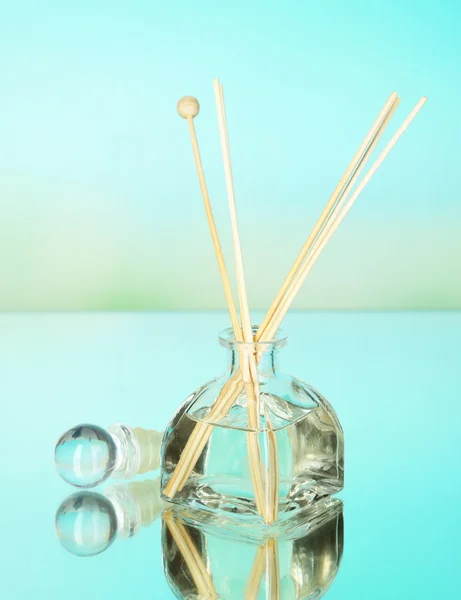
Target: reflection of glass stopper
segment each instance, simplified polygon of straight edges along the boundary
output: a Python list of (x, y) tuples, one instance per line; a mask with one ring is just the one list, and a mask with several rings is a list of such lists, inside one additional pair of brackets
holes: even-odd
[(110, 546), (116, 536), (117, 522), (115, 511), (110, 501), (100, 494), (91, 492), (79, 492), (67, 498), (60, 506), (57, 512), (55, 522), (57, 534), (62, 545), (70, 552), (79, 556), (92, 556), (104, 551)]
[(101, 483), (111, 475), (117, 478), (132, 479), (135, 475), (156, 470), (160, 464), (160, 447), (163, 435), (157, 431), (138, 428), (132, 429), (124, 424), (116, 424), (111, 426), (106, 430), (98, 426), (89, 424), (82, 424), (71, 429), (62, 435), (55, 447), (55, 461), (58, 472), (65, 481), (75, 486), (85, 488), (93, 487)]
[(160, 483), (158, 479), (113, 486), (106, 489), (103, 494), (86, 491), (77, 492), (62, 502), (56, 513), (55, 523), (56, 533), (62, 545), (70, 552), (78, 556), (93, 556), (106, 550), (112, 543), (116, 537), (120, 539), (131, 537), (137, 534), (141, 526), (149, 526), (161, 512), (163, 504), (160, 495)]

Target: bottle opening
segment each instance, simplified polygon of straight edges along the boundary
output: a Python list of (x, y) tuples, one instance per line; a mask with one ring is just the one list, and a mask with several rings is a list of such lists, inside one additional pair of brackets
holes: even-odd
[[(273, 339), (269, 341), (259, 341), (250, 343), (236, 340), (233, 329), (231, 328), (227, 328), (220, 333), (218, 337), (220, 343), (224, 348), (237, 351), (239, 350), (243, 351), (262, 352), (269, 352), (284, 347), (287, 342), (287, 337), (281, 329), (278, 329)], [(258, 330), (258, 326), (254, 325), (252, 327), (254, 337)]]

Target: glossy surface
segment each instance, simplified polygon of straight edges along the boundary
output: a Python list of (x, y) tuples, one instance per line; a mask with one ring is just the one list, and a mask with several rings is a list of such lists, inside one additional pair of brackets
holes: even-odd
[[(69, 600), (115, 598), (172, 600), (174, 596), (163, 574), (160, 521), (140, 530), (134, 538), (117, 542), (98, 556), (83, 559), (67, 553), (57, 541), (53, 525), (57, 507), (74, 490), (57, 477), (53, 459), (53, 447), (60, 433), (77, 422), (109, 423), (122, 421), (162, 430), (189, 391), (222, 368), (222, 356), (216, 345), (216, 334), (228, 324), (225, 313), (161, 313), (141, 315), (0, 315), (0, 395), (5, 427), (0, 437), (2, 470), (0, 513), (2, 531), (0, 597), (17, 600), (65, 598)], [(345, 490), (339, 495), (344, 501), (344, 554), (338, 574), (325, 597), (329, 600), (431, 600), (435, 598), (457, 599), (459, 593), (461, 480), (459, 476), (461, 460), (460, 426), (461, 418), (461, 315), (457, 313), (292, 313), (283, 325), (289, 339), (281, 364), (322, 391), (335, 407), (344, 428), (346, 471)]]

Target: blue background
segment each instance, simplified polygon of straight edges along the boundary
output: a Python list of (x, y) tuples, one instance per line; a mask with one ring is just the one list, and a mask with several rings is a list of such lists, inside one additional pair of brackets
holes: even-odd
[(252, 309), (267, 307), (349, 161), (392, 90), (403, 98), (386, 140), (423, 94), (430, 100), (384, 164), (325, 251), (294, 304), (297, 308), (414, 309), (408, 312), (291, 312), (283, 325), (290, 338), (281, 366), (317, 387), (332, 402), (344, 426), (346, 446), (345, 545), (343, 565), (327, 598), (418, 600), (459, 597), (460, 416), (461, 312), (416, 309), (461, 309), (461, 220), (459, 75), (461, 4), (452, 0), (281, 2), (188, 2), (19, 0), (0, 4), (0, 310), (0, 314), (1, 495), (0, 597), (15, 600), (35, 598), (171, 598), (162, 570), (158, 523), (93, 559), (77, 559), (60, 548), (53, 531), (54, 511), (71, 489), (57, 478), (53, 463), (53, 444), (65, 429), (84, 420), (106, 426), (113, 422), (163, 429), (180, 403), (193, 389), (224, 369), (224, 354), (215, 341), (217, 332), (229, 325), (224, 300), (205, 220), (185, 124), (175, 113), (176, 102), (183, 94), (197, 95), (203, 108), (196, 122), (209, 187), (226, 256), (231, 257), (229, 223), (211, 79), (218, 75), (225, 88), (246, 272)]

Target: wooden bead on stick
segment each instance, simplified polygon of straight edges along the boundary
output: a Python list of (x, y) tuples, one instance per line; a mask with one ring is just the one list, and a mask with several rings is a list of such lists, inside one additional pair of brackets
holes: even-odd
[(190, 96), (184, 96), (178, 101), (177, 106), (177, 111), (180, 116), (185, 119), (191, 118), (195, 118), (199, 113), (200, 107), (198, 100), (194, 97)]

